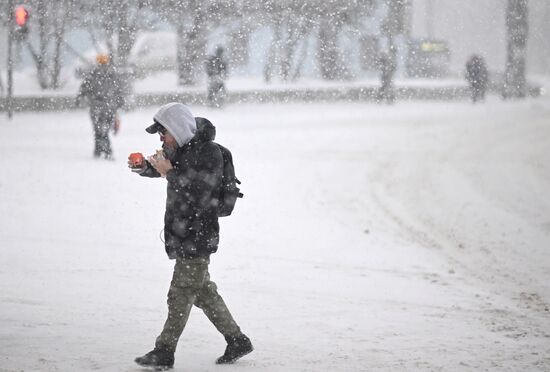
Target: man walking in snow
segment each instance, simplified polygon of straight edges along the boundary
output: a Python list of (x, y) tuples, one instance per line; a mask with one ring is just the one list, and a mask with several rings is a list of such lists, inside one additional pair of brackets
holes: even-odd
[(219, 238), (217, 203), (222, 185), (223, 157), (220, 148), (213, 142), (215, 135), (215, 127), (206, 119), (194, 118), (188, 107), (180, 103), (170, 103), (161, 107), (154, 117), (154, 124), (145, 129), (149, 133), (159, 133), (163, 148), (138, 166), (129, 162), (130, 168), (142, 176), (149, 177), (164, 177), (167, 181), (167, 196), (164, 226), (165, 249), (169, 259), (175, 259), (175, 265), (168, 296), (168, 317), (152, 351), (134, 360), (140, 365), (156, 367), (171, 368), (174, 363), (174, 353), (180, 336), (185, 326), (193, 304), (201, 309), (227, 341), (226, 353), (217, 359), (216, 364), (232, 363), (253, 350), (250, 340), (241, 331), (218, 292), (216, 284), (210, 279), (208, 268), (210, 255), (217, 251)]
[(208, 57), (205, 63), (206, 72), (208, 77), (208, 89), (207, 96), (209, 107), (223, 107), (226, 90), (224, 82), (227, 75), (227, 62), (224, 56), (224, 49), (222, 46), (218, 46), (214, 55)]
[(377, 98), (377, 102), (381, 104), (384, 100), (389, 104), (394, 103), (395, 99), (395, 95), (393, 82), (393, 78), (396, 68), (395, 63), (392, 57), (387, 53), (382, 53), (379, 58), (379, 63), (381, 75), (381, 85), (378, 91)]
[(88, 100), (90, 108), (90, 115), (92, 122), (94, 133), (94, 157), (98, 158), (103, 155), (106, 159), (112, 159), (112, 151), (109, 136), (109, 131), (113, 130), (115, 134), (119, 131), (119, 119), (117, 115), (117, 111), (124, 103), (124, 99), (121, 86), (121, 82), (118, 75), (114, 70), (110, 62), (109, 55), (101, 54), (96, 57), (97, 65), (85, 78), (80, 87), (79, 93), (76, 100), (77, 107), (83, 98)]
[(470, 87), (470, 90), (473, 103), (484, 100), (489, 80), (488, 71), (484, 60), (482, 56), (477, 55), (473, 55), (466, 64), (466, 79)]

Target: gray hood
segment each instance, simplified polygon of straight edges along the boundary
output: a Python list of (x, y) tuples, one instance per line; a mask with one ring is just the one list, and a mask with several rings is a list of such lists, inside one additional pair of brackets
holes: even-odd
[(189, 108), (182, 103), (172, 102), (161, 107), (154, 116), (154, 120), (165, 128), (176, 140), (180, 147), (186, 144), (195, 136), (197, 129), (195, 119)]

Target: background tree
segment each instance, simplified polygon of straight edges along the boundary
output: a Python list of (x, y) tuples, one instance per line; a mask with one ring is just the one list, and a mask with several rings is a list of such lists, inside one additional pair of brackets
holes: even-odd
[(506, 14), (507, 52), (505, 78), (503, 94), (504, 98), (521, 98), (526, 96), (526, 50), (528, 34), (528, 15), (527, 0), (508, 0)]
[[(60, 84), (61, 58), (62, 47), (65, 33), (68, 25), (71, 21), (74, 15), (75, 1), (71, 0), (34, 0), (27, 3), (32, 10), (31, 16), (29, 21), (31, 33), (25, 42), (36, 66), (38, 82), (42, 89), (57, 89)], [(35, 35), (38, 37), (31, 37)]]
[(208, 15), (206, 10), (210, 8), (211, 1), (189, 0), (161, 0), (159, 1), (148, 1), (147, 4), (164, 19), (168, 21), (174, 27), (176, 34), (176, 54), (178, 73), (178, 82), (182, 85), (194, 85), (197, 81), (197, 75), (202, 68), (202, 63), (206, 55), (207, 27), (206, 23)]
[(118, 67), (126, 67), (128, 63), (128, 58), (131, 50), (136, 40), (137, 32), (145, 27), (141, 21), (143, 13), (146, 9), (142, 1), (134, 0), (120, 0), (116, 1), (102, 0), (98, 0), (91, 2), (80, 0), (78, 8), (79, 15), (81, 16), (78, 26), (87, 30), (98, 53), (107, 53)]
[(387, 39), (387, 53), (390, 58), (393, 65), (397, 65), (397, 53), (396, 38), (404, 33), (405, 31), (406, 12), (407, 0), (386, 0), (385, 3), (387, 7), (387, 13), (381, 28), (381, 32)]
[(62, 52), (67, 51), (76, 55), (87, 63), (84, 57), (65, 41), (66, 32), (76, 29), (87, 29), (98, 53), (108, 53), (117, 66), (126, 67), (130, 51), (135, 41), (139, 20), (140, 2), (136, 0), (120, 0), (116, 2), (104, 0), (98, 0), (93, 2), (82, 0), (26, 0), (25, 5), (29, 7), (31, 14), (29, 21), (30, 34), (24, 43), (31, 55), (36, 68), (38, 83), (42, 89), (58, 89), (61, 83), (60, 79), (62, 66)]
[(278, 1), (273, 0), (264, 2), (263, 12), (267, 24), (272, 28), (273, 36), (264, 68), (264, 78), (268, 82), (275, 73), (284, 81), (294, 80), (300, 76), (303, 63), (307, 54), (309, 40), (313, 38), (317, 40), (317, 45), (315, 56), (321, 76), (330, 80), (350, 78), (349, 67), (342, 56), (341, 47), (339, 41), (345, 25), (356, 27), (361, 17), (371, 13), (375, 4), (375, 0), (328, 0)]

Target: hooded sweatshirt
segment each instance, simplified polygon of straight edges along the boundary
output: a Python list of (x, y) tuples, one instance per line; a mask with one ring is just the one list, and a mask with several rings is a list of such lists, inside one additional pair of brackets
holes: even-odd
[(166, 128), (175, 139), (180, 147), (186, 144), (194, 137), (197, 130), (195, 119), (189, 108), (182, 103), (172, 102), (161, 107), (154, 116), (154, 120)]

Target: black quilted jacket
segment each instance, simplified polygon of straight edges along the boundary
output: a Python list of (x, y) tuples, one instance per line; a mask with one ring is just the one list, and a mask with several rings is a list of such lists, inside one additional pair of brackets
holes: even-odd
[[(223, 170), (223, 159), (221, 151), (213, 141), (215, 137), (215, 128), (208, 120), (197, 118), (197, 134), (190, 142), (179, 148), (171, 161), (173, 168), (167, 175), (167, 193), (164, 234), (165, 240), (165, 248), (169, 258), (207, 256), (217, 251), (219, 236), (219, 228), (217, 212), (218, 196), (220, 192)], [(147, 169), (140, 175), (148, 177), (160, 177), (159, 173), (147, 162)]]

